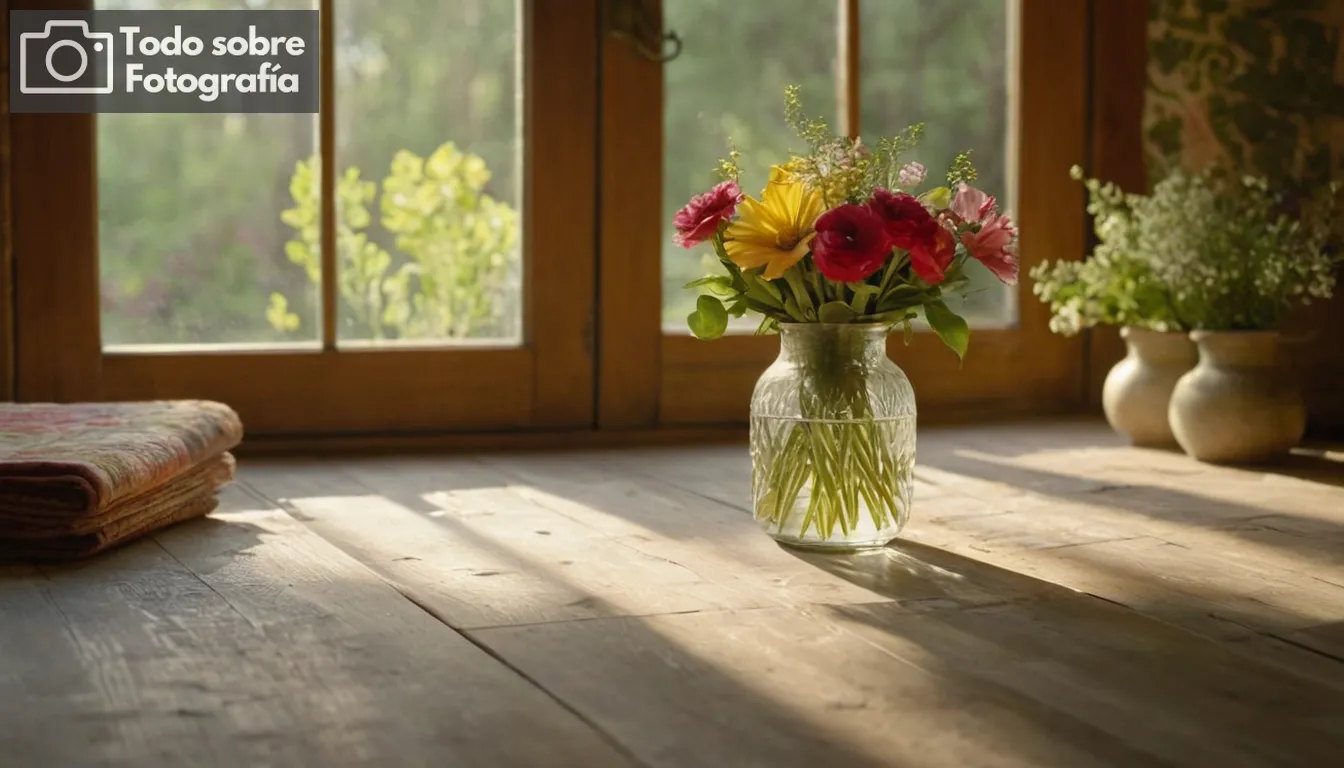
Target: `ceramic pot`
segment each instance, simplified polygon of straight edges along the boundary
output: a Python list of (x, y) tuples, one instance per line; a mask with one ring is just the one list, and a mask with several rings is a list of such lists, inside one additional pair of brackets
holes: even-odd
[(1112, 428), (1129, 439), (1135, 446), (1156, 447), (1176, 447), (1176, 441), (1171, 429), (1168, 417), (1170, 399), (1178, 380), (1195, 366), (1198, 357), (1195, 345), (1186, 333), (1168, 333), (1130, 327), (1120, 330), (1126, 345), (1128, 355), (1111, 369), (1104, 382), (1102, 398), (1105, 415)]
[(1282, 458), (1301, 441), (1307, 420), (1302, 396), (1289, 368), (1281, 363), (1279, 334), (1275, 332), (1217, 332), (1195, 331), (1191, 336), (1199, 350), (1199, 363), (1178, 382), (1171, 399), (1169, 416), (1174, 436), (1184, 451), (1197, 460), (1215, 463), (1260, 463)]

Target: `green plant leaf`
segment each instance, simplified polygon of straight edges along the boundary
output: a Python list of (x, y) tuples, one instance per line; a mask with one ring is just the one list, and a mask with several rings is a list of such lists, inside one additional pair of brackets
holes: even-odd
[(748, 274), (743, 276), (747, 283), (747, 294), (755, 300), (773, 307), (782, 309), (784, 305), (783, 293), (770, 281), (765, 279), (759, 274)]
[(914, 307), (924, 303), (926, 299), (924, 291), (917, 287), (906, 283), (900, 283), (890, 287), (880, 296), (876, 308), (878, 312), (886, 312), (910, 307)]
[(925, 318), (944, 343), (958, 355), (959, 359), (963, 359), (969, 344), (970, 330), (966, 320), (954, 313), (942, 301), (930, 302), (924, 306)]
[(831, 301), (818, 308), (818, 317), (821, 323), (849, 323), (855, 319), (856, 314), (850, 306), (842, 301)]
[(285, 252), (288, 258), (292, 263), (302, 266), (311, 260), (311, 251), (303, 242), (290, 240), (285, 245)]
[(697, 298), (696, 310), (689, 315), (687, 321), (691, 332), (698, 338), (706, 340), (718, 339), (726, 330), (729, 316), (728, 312), (721, 301), (713, 296), (702, 295)]
[(734, 286), (732, 277), (721, 275), (711, 275), (692, 281), (684, 286), (685, 289), (705, 288), (710, 292), (716, 295), (726, 297), (731, 297), (741, 292)]
[(879, 294), (879, 288), (875, 286), (864, 284), (853, 284), (851, 287), (855, 295), (850, 302), (850, 307), (856, 315), (864, 315), (868, 313), (869, 299)]
[(900, 309), (885, 312), (866, 315), (857, 318), (857, 322), (870, 323), (887, 323), (896, 324), (905, 322), (918, 316), (916, 313), (908, 309)]
[(929, 190), (919, 197), (920, 199), (936, 209), (942, 209), (947, 208), (951, 201), (952, 197), (952, 192), (949, 187), (941, 186)]
[(907, 347), (914, 341), (914, 329), (908, 318), (903, 321), (903, 337), (904, 343)]

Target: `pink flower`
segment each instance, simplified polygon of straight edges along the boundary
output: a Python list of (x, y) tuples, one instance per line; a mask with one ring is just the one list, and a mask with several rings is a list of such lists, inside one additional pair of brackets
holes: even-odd
[(709, 191), (695, 197), (675, 215), (673, 223), (677, 231), (674, 237), (674, 243), (684, 248), (691, 248), (706, 240), (717, 230), (720, 223), (728, 220), (734, 215), (737, 205), (743, 200), (744, 196), (738, 184), (733, 181), (724, 181), (714, 187)]
[(927, 172), (925, 167), (921, 164), (917, 162), (911, 162), (902, 167), (898, 172), (897, 180), (900, 187), (907, 189), (915, 188), (924, 181)]
[(978, 189), (962, 183), (958, 188), (956, 195), (950, 205), (951, 211), (963, 222), (969, 224), (979, 223), (997, 213), (997, 203), (995, 198)]
[(819, 272), (831, 281), (848, 283), (863, 281), (881, 268), (890, 254), (892, 247), (884, 230), (882, 218), (867, 206), (844, 204), (818, 217), (815, 227), (818, 234), (812, 242), (813, 257)]
[(982, 263), (1003, 282), (1009, 285), (1015, 285), (1018, 279), (1019, 267), (1016, 249), (1017, 229), (1008, 217), (992, 213), (977, 225), (961, 233), (961, 240), (971, 256)]

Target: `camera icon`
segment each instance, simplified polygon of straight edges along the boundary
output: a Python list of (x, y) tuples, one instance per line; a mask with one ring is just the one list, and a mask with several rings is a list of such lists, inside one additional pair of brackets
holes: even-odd
[(85, 20), (47, 20), (43, 33), (27, 32), (20, 35), (19, 58), (19, 91), (26, 94), (110, 94), (113, 90), (113, 34), (92, 32)]

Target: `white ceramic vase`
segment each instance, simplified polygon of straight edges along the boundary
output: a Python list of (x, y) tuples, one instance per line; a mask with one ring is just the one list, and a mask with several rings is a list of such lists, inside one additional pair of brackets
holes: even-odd
[(1184, 451), (1197, 460), (1214, 463), (1263, 463), (1282, 458), (1301, 441), (1306, 425), (1305, 405), (1289, 367), (1281, 364), (1279, 334), (1275, 332), (1218, 332), (1196, 331), (1190, 335), (1199, 350), (1199, 363), (1179, 381), (1171, 398), (1169, 416), (1174, 436)]
[(1103, 385), (1102, 399), (1104, 413), (1112, 428), (1129, 439), (1135, 446), (1152, 447), (1176, 447), (1176, 442), (1168, 418), (1169, 402), (1178, 380), (1195, 366), (1198, 357), (1194, 344), (1186, 333), (1167, 333), (1132, 327), (1121, 328), (1121, 335), (1126, 344), (1127, 355), (1111, 369)]

